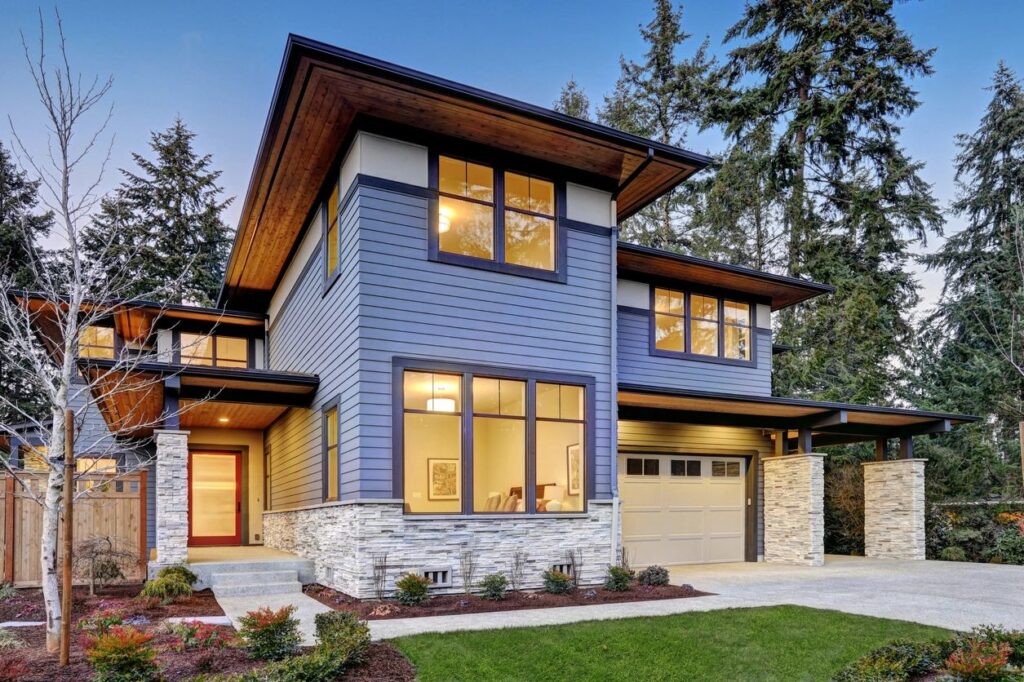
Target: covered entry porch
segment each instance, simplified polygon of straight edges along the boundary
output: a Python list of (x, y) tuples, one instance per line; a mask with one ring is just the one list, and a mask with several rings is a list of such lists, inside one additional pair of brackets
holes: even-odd
[(620, 385), (618, 482), (622, 508), (622, 544), (636, 564), (676, 565), (759, 560), (778, 563), (820, 566), (824, 563), (824, 455), (819, 448), (867, 440), (875, 443), (875, 460), (865, 463), (865, 550), (869, 557), (918, 560), (924, 558), (924, 460), (913, 457), (913, 439), (922, 435), (943, 433), (973, 417), (911, 410), (767, 397), (756, 397)]

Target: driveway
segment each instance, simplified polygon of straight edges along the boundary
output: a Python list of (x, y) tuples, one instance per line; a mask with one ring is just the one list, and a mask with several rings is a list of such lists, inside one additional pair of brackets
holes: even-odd
[(802, 567), (760, 563), (736, 563), (677, 567), (670, 569), (673, 583), (688, 583), (701, 590), (717, 593), (730, 605), (743, 606), (792, 604), (916, 622), (964, 631), (980, 624), (997, 624), (1016, 629), (1024, 629), (1024, 567), (937, 561), (904, 561), (828, 556), (824, 567)]

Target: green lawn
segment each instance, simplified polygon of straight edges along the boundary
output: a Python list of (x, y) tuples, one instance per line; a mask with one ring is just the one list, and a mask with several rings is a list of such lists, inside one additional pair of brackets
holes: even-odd
[(577, 682), (596, 680), (827, 680), (840, 668), (870, 650), (895, 638), (932, 639), (950, 635), (942, 629), (909, 623), (793, 606), (735, 609), (661, 617), (588, 622), (571, 625), (411, 636), (394, 642), (414, 664), (422, 682), (502, 680)]

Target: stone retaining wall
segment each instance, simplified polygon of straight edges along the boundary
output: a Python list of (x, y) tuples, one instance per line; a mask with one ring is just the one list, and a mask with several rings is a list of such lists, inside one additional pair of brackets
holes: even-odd
[(766, 562), (820, 566), (824, 564), (824, 454), (799, 454), (763, 458), (764, 482), (764, 558)]
[(864, 463), (864, 485), (865, 557), (914, 560), (925, 560), (925, 459), (905, 459)]
[(373, 598), (373, 555), (387, 552), (387, 593), (392, 593), (395, 580), (408, 571), (449, 570), (452, 586), (435, 590), (439, 592), (460, 592), (464, 589), (459, 558), (465, 548), (474, 551), (477, 562), (473, 583), (494, 571), (508, 574), (510, 560), (516, 549), (526, 552), (525, 588), (541, 587), (541, 572), (552, 565), (564, 563), (566, 550), (583, 549), (581, 584), (599, 584), (603, 579), (611, 556), (612, 536), (612, 505), (610, 501), (591, 501), (586, 516), (449, 517), (415, 517), (404, 514), (402, 502), (368, 502), (334, 504), (300, 510), (264, 512), (265, 546), (291, 552), (315, 561), (317, 582), (359, 598)]

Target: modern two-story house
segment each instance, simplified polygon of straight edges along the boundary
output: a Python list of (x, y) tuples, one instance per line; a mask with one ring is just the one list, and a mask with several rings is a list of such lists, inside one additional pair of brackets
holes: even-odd
[(820, 565), (823, 561), (823, 446), (867, 440), (876, 442), (877, 461), (864, 465), (868, 555), (924, 559), (923, 461), (913, 457), (913, 437), (946, 431), (971, 417), (914, 410), (797, 400), (772, 396), (772, 313), (833, 291), (830, 286), (619, 242), (617, 225), (706, 166), (706, 157), (303, 38), (289, 37), (217, 308), (132, 306), (92, 334), (79, 363), (86, 374), (118, 376), (118, 353), (131, 344), (155, 344), (159, 357), (134, 372), (165, 379), (99, 402), (103, 421), (126, 442), (151, 437), (155, 448), (149, 526), (152, 567), (189, 560), (193, 547), (263, 545), (313, 561), (316, 581), (362, 598), (372, 595), (374, 567), (386, 556), (389, 583), (405, 571), (424, 572), (442, 588), (462, 589), (459, 554), (474, 551), (479, 574), (507, 569), (513, 552), (525, 552), (529, 585), (539, 584), (540, 570), (564, 563), (567, 549), (583, 553), (583, 582), (595, 582), (625, 549), (633, 565), (765, 561)]

